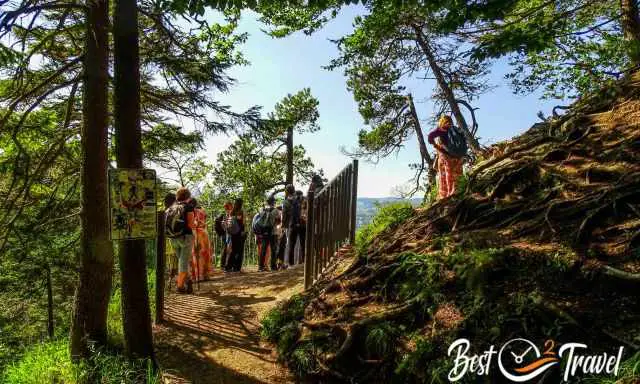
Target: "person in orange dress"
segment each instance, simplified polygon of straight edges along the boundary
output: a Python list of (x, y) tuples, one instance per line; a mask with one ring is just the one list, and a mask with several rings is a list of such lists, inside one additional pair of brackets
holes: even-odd
[(206, 281), (209, 277), (211, 271), (212, 251), (211, 245), (207, 229), (207, 216), (206, 212), (198, 203), (196, 199), (191, 199), (191, 203), (194, 208), (194, 223), (195, 227), (194, 232), (194, 238), (191, 263), (192, 267), (192, 276), (195, 281)]
[[(447, 152), (448, 138), (447, 132), (453, 125), (451, 117), (447, 115), (444, 115), (439, 119), (437, 128), (432, 131), (428, 134), (428, 142), (436, 148), (438, 158), (437, 162), (438, 184), (438, 199), (445, 198), (454, 194), (457, 180), (463, 173), (463, 159), (452, 156)], [(436, 143), (434, 139), (439, 139), (442, 143)]]

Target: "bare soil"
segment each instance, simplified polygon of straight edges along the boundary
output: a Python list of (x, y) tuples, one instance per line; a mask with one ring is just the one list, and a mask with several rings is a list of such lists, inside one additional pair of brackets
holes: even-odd
[(164, 383), (224, 384), (265, 383), (289, 383), (293, 381), (286, 368), (279, 364), (271, 346), (261, 341), (259, 333), (259, 322), (262, 316), (279, 301), (303, 290), (303, 266), (299, 265), (284, 271), (276, 272), (257, 272), (254, 268), (240, 273), (225, 274), (216, 270), (211, 280), (194, 287), (195, 292), (191, 295), (179, 295), (174, 292), (168, 293), (165, 302), (165, 323), (155, 327), (154, 334), (158, 361), (164, 373)]

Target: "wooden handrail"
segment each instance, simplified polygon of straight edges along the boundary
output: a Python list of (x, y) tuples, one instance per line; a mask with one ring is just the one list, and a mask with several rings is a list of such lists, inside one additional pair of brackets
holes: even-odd
[(344, 244), (349, 243), (353, 244), (355, 238), (356, 216), (358, 160), (354, 160), (353, 163), (349, 164), (319, 191), (310, 192), (307, 197), (307, 227), (305, 251), (304, 276), (305, 289), (309, 288), (318, 278), (331, 259)]

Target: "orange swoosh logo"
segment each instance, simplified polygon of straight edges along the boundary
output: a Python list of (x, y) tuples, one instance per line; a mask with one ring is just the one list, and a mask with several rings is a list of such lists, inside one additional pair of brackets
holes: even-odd
[(550, 362), (556, 362), (559, 360), (556, 358), (551, 358), (547, 357), (549, 358), (544, 358), (537, 360), (530, 364), (524, 367), (514, 369), (516, 372), (521, 373), (525, 373), (530, 372), (536, 369), (541, 366)]

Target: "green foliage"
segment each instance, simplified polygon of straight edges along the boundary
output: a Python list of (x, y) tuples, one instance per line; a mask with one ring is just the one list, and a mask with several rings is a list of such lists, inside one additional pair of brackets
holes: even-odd
[(366, 250), (376, 236), (377, 236), (381, 233), (394, 227), (401, 223), (413, 215), (413, 208), (410, 203), (404, 202), (399, 203), (395, 203), (382, 206), (378, 205), (378, 212), (370, 223), (360, 228), (356, 234), (356, 248), (359, 255), (364, 255)]
[[(121, 294), (120, 279), (114, 279), (111, 298), (110, 298), (107, 317), (107, 324), (109, 345), (115, 348), (124, 348), (124, 333), (122, 321)], [(150, 264), (148, 260), (147, 277), (147, 287), (149, 294), (149, 299), (152, 319), (155, 314), (155, 271), (154, 267), (149, 267)], [(153, 242), (149, 241), (147, 244), (147, 249), (156, 250), (153, 246)]]
[(466, 191), (469, 183), (469, 178), (467, 174), (463, 173), (456, 181), (456, 186), (455, 190), (456, 194), (458, 197), (462, 197)]
[(504, 261), (511, 251), (504, 248), (483, 248), (479, 249), (458, 250), (450, 254), (446, 260), (447, 265), (452, 268), (461, 281), (465, 282), (468, 289), (476, 291), (482, 291), (486, 284), (489, 272), (498, 266), (504, 265)]
[[(618, 2), (597, 2), (582, 0), (551, 2), (543, 0), (504, 0), (485, 2), (451, 2), (441, 1), (419, 2), (403, 2), (403, 7), (390, 0), (365, 1), (368, 15), (355, 17), (355, 33), (338, 40), (343, 55), (332, 63), (333, 67), (345, 65), (357, 57), (353, 50), (349, 55), (348, 47), (361, 46), (359, 53), (373, 57), (373, 53), (383, 48), (384, 37), (392, 35), (394, 29), (406, 20), (415, 20), (430, 14), (428, 29), (436, 35), (473, 42), (471, 47), (472, 58), (478, 61), (485, 61), (508, 55), (514, 70), (507, 75), (517, 93), (528, 93), (541, 89), (545, 98), (565, 99), (592, 92), (623, 75), (625, 70), (632, 66), (630, 59), (638, 49), (638, 43), (624, 39)], [(344, 5), (342, 1), (322, 1), (311, 10), (293, 6), (277, 8), (269, 5), (258, 7), (263, 16), (262, 20), (272, 27), (271, 34), (279, 37), (301, 30), (312, 33), (334, 18)], [(410, 51), (413, 47), (408, 43), (403, 49), (385, 51), (385, 57), (393, 57), (398, 51), (405, 60), (411, 57)], [(414, 8), (410, 18), (399, 16), (403, 8)]]
[(286, 326), (291, 323), (301, 319), (304, 314), (304, 310), (306, 302), (303, 296), (299, 295), (294, 295), (288, 300), (281, 303), (267, 312), (267, 313), (261, 321), (261, 334), (263, 338), (276, 343), (280, 338)]
[(88, 361), (78, 364), (72, 363), (70, 358), (68, 340), (60, 340), (32, 346), (17, 362), (6, 367), (0, 375), (0, 380), (7, 384), (31, 384), (52, 383), (69, 384), (93, 382), (97, 383), (112, 384), (143, 382), (150, 384), (161, 383), (159, 374), (154, 373), (151, 361), (140, 360), (130, 361), (121, 356), (96, 351)]
[(636, 352), (636, 353), (621, 363), (618, 376), (614, 378), (609, 375), (605, 375), (600, 377), (587, 378), (582, 381), (586, 384), (630, 384), (635, 382), (640, 376), (640, 352)]
[(296, 93), (287, 95), (275, 105), (274, 112), (269, 114), (268, 118), (241, 136), (226, 149), (218, 154), (216, 165), (211, 171), (210, 181), (203, 186), (204, 199), (211, 203), (211, 207), (221, 207), (221, 201), (239, 197), (243, 198), (247, 210), (253, 212), (262, 207), (267, 194), (276, 193), (284, 190), (288, 166), (292, 166), (294, 178), (298, 185), (309, 181), (314, 173), (322, 174), (322, 170), (315, 170), (312, 160), (307, 156), (305, 148), (300, 145), (293, 145), (293, 164), (288, 164), (287, 149), (287, 132), (295, 132), (299, 134), (316, 132), (319, 128), (317, 121), (319, 117), (318, 102), (308, 87)]
[(31, 347), (22, 357), (19, 361), (8, 366), (0, 377), (2, 382), (9, 384), (35, 384), (56, 382), (65, 383), (74, 383), (78, 381), (80, 373), (77, 367), (71, 362), (69, 352), (69, 346), (67, 341), (62, 340), (43, 344), (37, 344)]
[(398, 334), (398, 330), (394, 326), (394, 325), (388, 322), (382, 322), (384, 323), (377, 324), (369, 329), (365, 341), (366, 350), (370, 357), (375, 358), (385, 358), (390, 356), (395, 350), (396, 342)]
[(307, 343), (303, 343), (294, 350), (291, 354), (289, 366), (292, 371), (299, 377), (303, 377), (309, 374), (314, 371), (315, 366), (314, 347), (312, 343), (308, 342)]
[[(28, 346), (47, 339), (47, 277), (50, 271), (52, 288), (54, 338), (68, 334), (76, 280), (78, 243), (80, 227), (80, 181), (83, 71), (82, 64), (85, 27), (84, 7), (69, 7), (65, 4), (42, 7), (43, 1), (3, 3), (0, 13), (0, 33), (12, 46), (10, 52), (0, 43), (0, 189), (2, 197), (0, 212), (0, 351), (0, 368), (19, 357)], [(217, 23), (161, 11), (154, 2), (140, 1), (139, 8), (141, 79), (141, 122), (146, 161), (153, 161), (174, 151), (183, 153), (201, 146), (204, 133), (230, 131), (259, 120), (258, 110), (254, 108), (244, 113), (238, 113), (215, 101), (218, 92), (225, 92), (234, 82), (224, 74), (231, 66), (247, 64), (237, 49), (247, 37), (237, 31), (238, 14), (228, 14), (226, 19)], [(122, 343), (119, 288), (115, 287), (109, 314), (110, 339), (116, 344)], [(195, 121), (196, 131), (187, 134), (177, 122), (185, 118)], [(198, 177), (202, 172), (201, 163), (194, 161), (199, 169), (186, 169), (187, 177)]]
[(412, 341), (415, 345), (415, 349), (406, 355), (402, 356), (395, 369), (394, 383), (402, 383), (413, 382), (418, 383), (441, 384), (448, 383), (447, 376), (452, 364), (452, 359), (442, 358), (443, 351), (435, 345), (433, 340), (430, 340), (422, 336), (413, 336)]
[(285, 134), (287, 129), (291, 127), (299, 133), (303, 133), (307, 132), (312, 133), (320, 129), (317, 123), (319, 116), (318, 108), (319, 102), (311, 93), (310, 88), (305, 88), (296, 93), (285, 96), (282, 100), (275, 104), (274, 111), (269, 117), (275, 124), (270, 125), (276, 130), (269, 132), (277, 136), (281, 136)]
[(422, 306), (426, 307), (431, 306), (439, 295), (439, 291), (442, 285), (441, 271), (442, 267), (442, 262), (435, 257), (409, 252), (405, 252), (398, 256), (399, 266), (393, 270), (385, 285), (385, 290), (393, 290), (397, 297), (403, 300), (417, 300)]
[(438, 197), (438, 191), (439, 191), (437, 182), (430, 185), (428, 190), (426, 194), (425, 195), (425, 203), (428, 204), (432, 204), (436, 202)]

